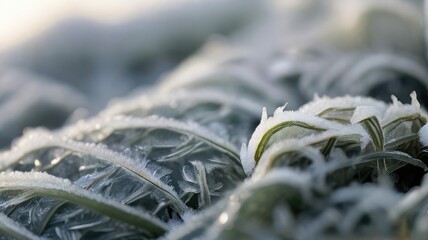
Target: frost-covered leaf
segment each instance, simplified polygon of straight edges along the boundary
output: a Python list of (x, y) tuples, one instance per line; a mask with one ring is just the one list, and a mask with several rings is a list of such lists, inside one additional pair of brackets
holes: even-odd
[[(256, 236), (262, 237), (265, 234), (278, 237), (291, 237), (291, 235), (282, 235), (284, 230), (293, 226), (294, 218), (291, 213), (301, 211), (306, 205), (306, 201), (311, 195), (311, 190), (309, 186), (310, 176), (305, 174), (285, 169), (271, 171), (264, 179), (256, 181), (250, 180), (246, 182), (224, 200), (211, 208), (206, 214), (197, 215), (188, 219), (185, 224), (177, 229), (166, 237), (168, 239), (185, 239), (190, 237), (194, 238), (196, 233), (201, 237), (205, 239), (230, 239), (234, 237), (249, 238)], [(273, 228), (277, 219), (285, 221), (286, 225), (282, 225), (277, 228)], [(283, 209), (275, 214), (275, 209)], [(204, 222), (203, 225), (193, 223)]]
[[(247, 141), (255, 126), (255, 121), (258, 117), (260, 110), (264, 104), (253, 98), (244, 98), (229, 94), (221, 91), (208, 89), (198, 91), (191, 91), (187, 90), (170, 93), (149, 95), (145, 95), (124, 100), (115, 103), (104, 111), (100, 116), (107, 117), (118, 115), (124, 115), (144, 118), (152, 115), (156, 115), (183, 121), (194, 121), (220, 135), (222, 138), (227, 139), (237, 146), (243, 142)], [(235, 127), (239, 124), (239, 128)]]
[(254, 132), (248, 144), (247, 150), (244, 156), (241, 156), (244, 169), (248, 175), (250, 174), (256, 164), (259, 160), (263, 153), (270, 145), (274, 144), (276, 139), (291, 138), (298, 138), (310, 135), (316, 132), (322, 132), (328, 130), (337, 130), (343, 127), (343, 125), (334, 122), (330, 122), (322, 118), (299, 112), (287, 111), (283, 112), (284, 107), (280, 107), (275, 112), (273, 116), (268, 118), (267, 115), (266, 110), (263, 110), (261, 122)]
[[(378, 155), (374, 154), (378, 158), (379, 172), (390, 169), (396, 170), (401, 166), (394, 163), (392, 168), (391, 162), (381, 158), (385, 147), (391, 150), (398, 150), (403, 152), (391, 158), (399, 161), (403, 161), (423, 168), (427, 166), (421, 161), (416, 159), (421, 152), (414, 137), (416, 129), (420, 129), (426, 118), (420, 109), (415, 93), (412, 93), (412, 104), (403, 104), (394, 98), (392, 104), (388, 107), (382, 102), (367, 98), (358, 97), (354, 99), (350, 97), (334, 99), (326, 98), (316, 98), (313, 102), (301, 107), (299, 112), (283, 111), (283, 108), (278, 108), (273, 117), (267, 118), (264, 112), (260, 125), (256, 129), (247, 147), (241, 153), (244, 168), (250, 175), (252, 167), (262, 159), (264, 154), (269, 153), (264, 162), (274, 161), (282, 155), (288, 152), (298, 152), (306, 146), (313, 146), (319, 149), (327, 157), (333, 148), (340, 148), (350, 157), (367, 154), (373, 152), (382, 152)], [(368, 138), (372, 142), (373, 146), (367, 146)], [(385, 158), (390, 159), (389, 152), (385, 152)], [(389, 128), (393, 122), (397, 128)], [(329, 103), (334, 107), (326, 107)], [(299, 160), (293, 155), (292, 159)], [(266, 168), (265, 163), (262, 168)], [(407, 116), (415, 116), (411, 118)], [(272, 163), (268, 166), (272, 167)]]
[[(14, 172), (10, 173), (2, 173), (0, 176), (0, 196), (8, 198), (18, 196), (20, 191), (31, 191), (33, 199), (28, 200), (8, 215), (18, 217), (19, 212), (25, 209), (25, 204), (38, 206), (40, 203), (37, 197), (47, 197), (65, 201), (69, 203), (81, 206), (91, 211), (107, 216), (112, 219), (127, 223), (136, 228), (141, 229), (148, 234), (152, 236), (158, 236), (164, 233), (167, 229), (165, 224), (148, 214), (103, 197), (90, 191), (86, 191), (74, 185), (68, 180), (57, 178), (47, 174), (34, 172), (30, 173)], [(37, 219), (40, 217), (37, 213), (35, 216), (29, 216), (28, 223), (35, 221), (45, 220), (43, 218)], [(79, 230), (83, 228), (74, 227), (69, 230)], [(46, 206), (42, 211), (48, 210), (50, 206)], [(57, 213), (52, 213), (55, 215), (64, 211), (57, 210)], [(65, 221), (72, 221), (70, 216)], [(21, 212), (20, 214), (25, 214), (25, 212)]]
[[(0, 156), (3, 169), (26, 171), (45, 171), (55, 176), (73, 181), (76, 185), (122, 203), (132, 205), (144, 209), (152, 215), (167, 222), (179, 219), (194, 209), (204, 208), (219, 200), (225, 192), (234, 188), (244, 177), (235, 146), (214, 134), (210, 130), (191, 122), (183, 122), (171, 119), (156, 117), (139, 118), (133, 117), (116, 116), (109, 118), (97, 118), (54, 132), (40, 129), (29, 131), (17, 142), (11, 150), (2, 152)], [(104, 224), (100, 219), (89, 217), (94, 219), (82, 225), (84, 229), (96, 229)], [(76, 217), (86, 216), (91, 213), (79, 212), (76, 208)], [(25, 210), (34, 211), (37, 205), (29, 205)], [(38, 229), (42, 232), (47, 223), (40, 223)], [(71, 225), (70, 228), (77, 230), (83, 229), (78, 225)], [(59, 230), (58, 234), (65, 236), (67, 235)], [(116, 228), (110, 228), (111, 232)]]

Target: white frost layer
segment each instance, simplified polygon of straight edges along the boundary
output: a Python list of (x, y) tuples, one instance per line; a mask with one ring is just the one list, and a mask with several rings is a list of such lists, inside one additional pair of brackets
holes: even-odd
[(145, 163), (137, 161), (119, 153), (110, 150), (104, 145), (89, 143), (83, 143), (72, 140), (65, 137), (59, 137), (48, 132), (48, 131), (39, 129), (29, 132), (16, 142), (13, 148), (9, 151), (0, 153), (0, 168), (4, 169), (16, 163), (26, 155), (30, 153), (41, 149), (53, 147), (58, 147), (70, 150), (76, 152), (88, 155), (110, 162), (119, 166), (138, 178), (148, 182), (161, 191), (167, 198), (171, 199), (173, 203), (177, 203), (179, 207), (184, 210), (188, 207), (184, 204), (180, 199), (171, 186), (165, 184), (145, 168)]
[[(321, 98), (317, 98), (311, 103), (305, 105), (297, 112), (288, 111), (284, 112), (284, 107), (277, 108), (273, 117), (268, 117), (265, 109), (263, 109), (261, 120), (259, 125), (254, 132), (247, 146), (243, 145), (241, 149), (241, 161), (247, 175), (251, 175), (256, 163), (256, 152), (262, 139), (268, 131), (283, 123), (288, 121), (301, 122), (323, 129), (326, 131), (339, 132), (347, 126), (315, 116), (332, 107), (337, 108), (354, 109), (354, 113), (351, 119), (351, 124), (355, 125), (362, 120), (374, 116), (378, 118), (382, 126), (398, 119), (414, 115), (424, 116), (420, 108), (420, 105), (416, 97), (416, 93), (412, 92), (411, 96), (412, 100), (411, 104), (404, 104), (398, 101), (396, 97), (392, 96), (393, 102), (389, 107), (384, 103), (370, 98), (352, 97), (349, 96), (336, 98), (331, 98), (325, 97)], [(361, 136), (362, 149), (368, 143), (369, 139), (366, 132), (361, 128), (359, 129), (355, 128), (355, 133)], [(315, 135), (310, 138), (322, 137), (324, 135)]]
[(253, 175), (253, 179), (259, 179), (264, 176), (267, 172), (269, 167), (276, 158), (285, 153), (289, 152), (298, 151), (299, 149), (303, 149), (307, 147), (333, 138), (338, 138), (340, 141), (340, 137), (349, 136), (353, 135), (359, 137), (358, 143), (363, 150), (370, 140), (370, 138), (367, 133), (361, 125), (348, 125), (350, 126), (345, 126), (340, 130), (330, 130), (313, 135), (308, 136), (298, 139), (285, 139), (276, 143), (271, 146), (265, 151), (261, 157)]
[[(115, 201), (103, 197), (90, 191), (85, 190), (78, 187), (73, 184), (67, 179), (63, 179), (55, 177), (46, 173), (38, 172), (12, 172), (6, 173), (2, 172), (0, 175), (0, 188), (15, 190), (31, 190), (36, 191), (41, 190), (43, 195), (43, 190), (52, 191), (64, 192), (72, 196), (76, 196), (84, 198), (90, 201), (101, 203), (109, 206), (113, 209), (138, 218), (148, 219), (149, 221), (166, 230), (167, 228), (166, 224), (146, 213)], [(65, 201), (66, 197), (64, 197)]]
[(382, 119), (382, 113), (376, 108), (372, 106), (357, 106), (350, 120), (351, 124), (356, 124), (366, 119), (373, 117), (375, 117), (379, 120), (380, 119)]
[(371, 106), (377, 109), (381, 114), (387, 109), (387, 105), (383, 102), (369, 97), (358, 97), (348, 96), (332, 98), (326, 96), (320, 97), (315, 96), (314, 100), (302, 106), (298, 111), (313, 115), (317, 115), (328, 109), (333, 108), (343, 109), (354, 108), (358, 106)]
[(205, 103), (212, 103), (230, 106), (233, 108), (241, 109), (254, 115), (258, 115), (262, 106), (259, 102), (249, 98), (243, 98), (238, 96), (225, 93), (215, 89), (203, 89), (196, 91), (182, 90), (172, 93), (156, 94), (155, 96), (149, 95), (145, 95), (131, 98), (115, 102), (99, 115), (102, 116), (125, 115), (134, 111), (141, 111), (146, 112), (153, 108), (164, 106), (169, 106), (174, 109), (176, 106), (188, 108), (194, 106)]
[(416, 92), (412, 92), (410, 96), (411, 96), (411, 104), (404, 104), (399, 101), (395, 96), (392, 96), (392, 100), (393, 102), (386, 111), (381, 121), (382, 126), (388, 125), (388, 124), (397, 119), (413, 115), (421, 115), (422, 113), (420, 107), (420, 103), (418, 102)]
[(317, 115), (328, 109), (333, 108), (343, 109), (354, 108), (369, 107), (373, 109), (358, 110), (359, 113), (355, 114), (354, 122), (355, 124), (357, 116), (361, 121), (364, 116), (373, 115), (378, 117), (378, 118), (383, 126), (398, 118), (405, 117), (411, 115), (417, 115), (422, 114), (420, 107), (420, 104), (417, 99), (416, 92), (412, 92), (410, 96), (412, 100), (410, 104), (403, 104), (394, 96), (392, 96), (392, 104), (389, 106), (383, 102), (367, 97), (357, 97), (347, 96), (334, 98), (324, 97), (320, 98), (316, 96), (312, 102), (306, 104), (299, 109), (298, 111), (313, 115)]
[[(320, 128), (326, 130), (338, 130), (343, 129), (344, 125), (334, 122), (329, 121), (322, 118), (311, 115), (306, 113), (289, 111), (284, 112), (284, 107), (280, 107), (275, 110), (273, 117), (267, 117), (266, 109), (263, 109), (262, 118), (260, 123), (254, 132), (249, 142), (248, 147), (245, 153), (241, 154), (241, 158), (242, 164), (247, 175), (250, 175), (253, 170), (255, 166), (255, 157), (256, 151), (262, 139), (267, 132), (271, 129), (285, 122), (300, 122)], [(241, 153), (243, 152), (241, 149)]]
[(122, 116), (115, 116), (110, 118), (97, 118), (87, 121), (81, 121), (70, 127), (64, 129), (61, 133), (71, 138), (77, 138), (80, 136), (97, 131), (105, 131), (107, 132), (112, 131), (143, 128), (160, 129), (168, 129), (193, 136), (213, 146), (222, 151), (225, 151), (232, 155), (238, 157), (238, 151), (233, 144), (216, 135), (209, 130), (193, 122), (183, 122), (172, 119), (155, 116), (151, 116), (146, 118), (141, 118)]

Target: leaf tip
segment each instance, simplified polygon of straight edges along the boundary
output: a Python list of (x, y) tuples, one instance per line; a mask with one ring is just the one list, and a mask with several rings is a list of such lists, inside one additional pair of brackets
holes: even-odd
[(261, 123), (267, 122), (266, 121), (268, 117), (267, 114), (267, 110), (266, 107), (263, 107), (262, 110)]

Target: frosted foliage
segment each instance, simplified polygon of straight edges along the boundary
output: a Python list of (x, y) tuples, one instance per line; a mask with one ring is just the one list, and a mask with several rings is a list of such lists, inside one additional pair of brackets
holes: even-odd
[[(232, 194), (227, 199), (213, 207), (214, 212), (209, 212), (204, 215), (197, 215), (189, 219), (187, 224), (177, 229), (177, 235), (169, 234), (167, 239), (180, 239), (193, 232), (202, 231), (204, 232), (202, 236), (206, 239), (220, 239), (229, 238), (233, 236), (246, 237), (250, 237), (248, 231), (251, 224), (247, 226), (249, 218), (253, 219), (253, 223), (272, 223), (276, 221), (273, 217), (273, 210), (278, 206), (285, 206), (278, 203), (277, 199), (281, 198), (283, 203), (291, 203), (297, 199), (303, 203), (309, 196), (308, 188), (310, 179), (308, 175), (286, 169), (272, 171), (263, 180), (257, 181), (247, 181)], [(203, 221), (212, 222), (207, 229), (204, 225), (196, 224)], [(258, 219), (250, 217), (257, 213)], [(258, 227), (254, 233), (264, 229)], [(257, 208), (251, 207), (255, 205), (259, 206)], [(246, 230), (241, 232), (239, 229)], [(299, 204), (294, 205), (296, 208)], [(253, 226), (259, 226), (259, 224)]]
[(81, 135), (89, 135), (93, 134), (97, 137), (96, 133), (105, 131), (106, 133), (100, 133), (101, 140), (105, 138), (115, 131), (139, 129), (169, 129), (176, 132), (192, 135), (203, 141), (207, 142), (232, 153), (238, 152), (232, 144), (216, 135), (216, 134), (194, 122), (189, 121), (185, 122), (178, 121), (170, 118), (165, 118), (156, 116), (152, 116), (145, 118), (138, 118), (122, 116), (118, 116), (110, 118), (98, 119), (98, 118), (87, 121), (82, 121), (71, 127), (65, 128), (63, 131), (64, 134), (71, 137), (84, 137)]
[(350, 120), (351, 123), (354, 124), (358, 123), (369, 118), (374, 117), (377, 119), (381, 119), (381, 114), (376, 108), (369, 106), (359, 106), (358, 108), (357, 106), (352, 117)]
[[(253, 126), (253, 122), (247, 120), (257, 118), (259, 110), (263, 105), (253, 98), (242, 98), (216, 90), (202, 90), (196, 92), (184, 91), (180, 91), (170, 94), (161, 94), (158, 96), (151, 96), (135, 97), (115, 103), (102, 113), (101, 116), (125, 115), (137, 117), (146, 117), (152, 115), (157, 115), (165, 117), (179, 119), (185, 121), (193, 121), (208, 128), (214, 132), (218, 131), (219, 127), (214, 127), (219, 125), (227, 135), (222, 137), (239, 146), (242, 142), (247, 141), (251, 133)], [(240, 124), (240, 128), (233, 127)]]
[[(204, 208), (219, 200), (223, 196), (223, 192), (234, 188), (244, 177), (234, 146), (198, 124), (153, 116), (145, 118), (117, 116), (101, 120), (97, 118), (53, 132), (43, 129), (29, 130), (22, 138), (17, 140), (11, 150), (0, 153), (3, 169), (26, 171), (45, 171), (50, 174), (63, 178), (88, 191), (96, 193), (106, 199), (113, 199), (119, 203), (132, 205), (132, 212), (136, 208), (145, 210), (151, 214), (150, 219), (154, 217), (165, 222), (176, 221), (194, 208)], [(73, 229), (73, 235), (90, 228), (95, 235), (103, 231), (101, 227), (113, 230), (122, 229), (138, 236), (140, 230), (133, 230), (127, 225), (120, 224), (114, 219), (106, 219), (101, 215), (95, 215), (89, 210), (80, 211), (76, 206), (70, 207), (60, 200), (42, 208), (47, 199), (34, 200), (30, 192), (27, 198), (17, 198), (9, 199), (4, 211), (12, 210), (10, 217), (17, 219), (29, 219), (25, 226), (36, 232), (45, 232), (48, 237), (66, 236), (61, 227), (49, 228), (42, 219), (65, 214), (58, 223), (70, 222), (63, 227)], [(25, 214), (29, 212), (39, 211), (38, 217)], [(183, 168), (190, 172), (186, 175), (180, 173)], [(82, 219), (86, 219), (89, 223), (81, 223)], [(13, 183), (14, 189), (18, 189), (18, 185)], [(193, 161), (199, 161), (194, 167)], [(65, 217), (70, 213), (74, 217)], [(62, 186), (56, 190), (69, 187)], [(29, 200), (30, 204), (24, 205)], [(17, 205), (16, 209), (11, 207)]]
[(392, 96), (392, 100), (393, 102), (387, 110), (384, 115), (382, 119), (382, 124), (387, 124), (391, 122), (395, 119), (414, 115), (419, 115), (423, 114), (426, 115), (421, 110), (419, 101), (417, 99), (416, 92), (412, 92), (411, 97), (411, 104), (404, 104), (399, 101), (395, 96)]
[[(368, 98), (366, 99), (359, 97), (354, 98), (348, 97), (344, 99), (317, 98), (311, 103), (301, 108), (302, 112), (284, 111), (284, 107), (278, 108), (272, 117), (267, 117), (266, 110), (263, 110), (261, 121), (259, 125), (254, 132), (249, 142), (247, 147), (243, 145), (241, 149), (241, 160), (247, 175), (251, 175), (255, 165), (263, 155), (265, 150), (273, 147), (283, 139), (295, 139), (303, 145), (313, 145), (321, 142), (334, 141), (338, 141), (348, 135), (360, 136), (353, 140), (355, 146), (359, 146), (361, 150), (365, 148), (369, 140), (368, 130), (361, 127), (359, 123), (374, 116), (385, 129), (381, 134), (381, 138), (387, 138), (389, 145), (399, 141), (400, 137), (412, 136), (415, 127), (420, 126), (412, 119), (417, 119), (417, 121), (425, 121), (425, 115), (421, 110), (415, 92), (411, 93), (412, 104), (403, 104), (393, 97), (393, 103), (388, 106), (383, 103)], [(323, 106), (326, 101), (334, 103), (337, 102), (336, 107), (326, 108), (321, 108), (319, 112), (313, 111), (319, 106)], [(391, 123), (402, 124), (394, 130), (390, 129)], [(333, 136), (323, 136), (324, 132), (328, 132), (332, 130)], [(344, 131), (349, 125), (353, 130), (350, 132)], [(332, 115), (327, 113), (334, 112), (341, 113), (338, 115)], [(305, 142), (309, 138), (313, 143)], [(345, 110), (347, 114), (341, 115)], [(370, 138), (375, 137), (370, 134)], [(335, 143), (340, 146), (340, 142)], [(347, 118), (341, 118), (343, 115)]]
[(120, 115), (148, 115), (157, 109), (168, 108), (164, 110), (166, 114), (174, 114), (174, 112), (183, 114), (189, 109), (195, 108), (199, 105), (212, 104), (231, 106), (232, 108), (241, 109), (257, 115), (260, 108), (260, 103), (255, 99), (239, 98), (233, 95), (227, 94), (222, 91), (209, 89), (203, 90), (195, 92), (196, 91), (182, 90), (168, 94), (151, 95), (147, 94), (142, 96), (131, 97), (131, 98), (113, 102), (108, 108), (100, 114), (105, 116)]
[(387, 106), (384, 102), (376, 100), (372, 98), (364, 97), (354, 97), (350, 96), (331, 98), (326, 96), (322, 97), (315, 96), (315, 99), (299, 108), (299, 111), (307, 113), (314, 115), (318, 115), (329, 109), (353, 109), (359, 106), (371, 106), (378, 110), (378, 111), (382, 113), (386, 110)]
[[(31, 191), (34, 198), (37, 195), (50, 197), (65, 201), (68, 199), (73, 199), (76, 204), (98, 213), (105, 214), (122, 222), (126, 222), (129, 224), (142, 227), (145, 226), (151, 229), (150, 231), (154, 234), (164, 231), (166, 227), (163, 223), (149, 215), (149, 214), (137, 211), (128, 206), (120, 204), (121, 203), (103, 197), (90, 191), (87, 191), (76, 186), (66, 179), (57, 178), (47, 174), (34, 172), (30, 173), (13, 172), (11, 173), (4, 173), (0, 175), (1, 182), (0, 189), (5, 190), (12, 190)], [(37, 221), (38, 218), (31, 217), (28, 222)], [(20, 209), (18, 208), (12, 212), (12, 216)], [(35, 202), (36, 206), (40, 206), (40, 202)], [(119, 216), (124, 216), (124, 212), (127, 219)]]
[[(262, 113), (261, 122), (249, 142), (249, 147), (243, 144), (241, 150), (241, 159), (247, 174), (251, 176), (244, 186), (260, 187), (279, 173), (278, 169), (299, 169), (305, 173), (309, 173), (308, 180), (299, 183), (301, 189), (310, 189), (303, 195), (305, 199), (309, 198), (311, 203), (322, 201), (322, 205), (316, 206), (312, 205), (310, 211), (306, 211), (304, 206), (297, 207), (291, 203), (286, 206), (294, 211), (302, 211), (299, 218), (285, 220), (290, 228), (294, 224), (301, 226), (294, 230), (285, 231), (283, 226), (278, 232), (273, 223), (266, 227), (260, 224), (244, 227), (249, 222), (248, 217), (242, 222), (234, 223), (247, 215), (243, 211), (245, 201), (236, 199), (236, 195), (231, 195), (229, 203), (233, 202), (240, 207), (233, 206), (227, 211), (219, 211), (218, 221), (206, 231), (205, 236), (213, 238), (227, 238), (233, 236), (247, 237), (256, 235), (265, 236), (298, 237), (304, 239), (310, 239), (321, 236), (367, 236), (364, 234), (379, 234), (390, 236), (395, 221), (410, 213), (413, 218), (416, 214), (413, 209), (420, 204), (426, 196), (425, 187), (404, 197), (393, 189), (389, 181), (371, 185), (360, 185), (358, 181), (365, 182), (371, 179), (363, 176), (374, 169), (373, 173), (379, 172), (379, 160), (383, 158), (384, 169), (392, 176), (396, 176), (406, 169), (412, 169), (415, 175), (427, 170), (425, 158), (421, 158), (422, 150), (415, 136), (419, 131), (419, 141), (425, 146), (424, 134), (426, 117), (419, 105), (415, 93), (411, 93), (412, 104), (403, 104), (394, 97), (391, 105), (370, 99), (355, 98), (355, 103), (350, 96), (347, 102), (336, 99), (322, 99), (321, 103), (327, 100), (333, 103), (337, 100), (338, 104), (334, 107), (311, 111), (317, 107), (317, 99), (302, 109), (309, 117), (304, 118), (294, 112), (284, 111), (284, 107), (278, 108), (272, 117), (268, 117), (265, 108)], [(380, 152), (374, 152), (368, 144), (375, 136), (378, 130), (387, 141)], [(409, 191), (407, 184), (413, 184), (404, 177), (394, 180), (394, 187), (402, 191)], [(296, 184), (297, 176), (301, 177), (304, 173), (280, 173), (291, 177), (284, 182)], [(380, 129), (376, 130), (377, 125), (362, 125), (362, 122), (373, 117), (381, 122)], [(259, 206), (266, 204), (277, 192), (266, 193), (260, 192), (260, 197), (268, 195)], [(324, 197), (315, 197), (309, 193), (321, 191)], [(295, 125), (300, 121), (298, 130), (286, 122), (292, 121)], [(370, 219), (370, 226), (364, 225), (364, 218)], [(293, 137), (295, 131), (301, 131), (300, 137)], [(290, 216), (285, 209), (282, 217)], [(266, 140), (266, 133), (269, 138), (274, 140)], [(331, 187), (337, 190), (330, 192)], [(259, 218), (265, 215), (258, 213)], [(284, 130), (278, 131), (278, 126)], [(273, 187), (272, 183), (265, 185)], [(272, 214), (277, 211), (269, 210)]]
[[(285, 139), (276, 143), (271, 147), (265, 151), (260, 159), (257, 167), (255, 170), (253, 178), (257, 179), (264, 176), (268, 172), (276, 165), (279, 165), (279, 160), (282, 156), (298, 152), (302, 156), (307, 156), (312, 162), (313, 168), (322, 171), (323, 165), (325, 164), (325, 160), (318, 150), (316, 150), (308, 146), (316, 147), (321, 143), (327, 145), (330, 139), (336, 139), (336, 144), (339, 144), (343, 141), (347, 141), (349, 145), (354, 144), (355, 147), (364, 149), (368, 143), (369, 137), (364, 131), (363, 127), (356, 125), (358, 126), (344, 126), (343, 129), (334, 131), (330, 130), (316, 135), (312, 135), (298, 139)], [(302, 159), (295, 157), (297, 162)]]
[[(0, 152), (1, 166), (6, 171), (18, 170), (23, 172), (4, 173), (0, 178), (0, 209), (7, 217), (23, 226), (33, 234), (49, 238), (76, 238), (84, 235), (115, 238), (145, 236), (149, 238), (162, 235), (173, 225), (178, 235), (167, 234), (168, 238), (174, 239), (178, 236), (212, 238), (267, 236), (286, 238), (298, 237), (309, 239), (324, 233), (334, 225), (338, 235), (352, 235), (364, 228), (361, 220), (367, 216), (374, 221), (370, 231), (384, 234), (391, 224), (380, 220), (390, 215), (398, 218), (418, 202), (400, 203), (402, 196), (392, 191), (391, 187), (374, 185), (364, 191), (370, 198), (363, 198), (358, 194), (363, 187), (357, 184), (356, 190), (329, 196), (331, 189), (340, 188), (353, 181), (366, 182), (379, 172), (379, 158), (387, 173), (394, 174), (405, 168), (427, 169), (425, 163), (418, 158), (421, 149), (413, 135), (419, 131), (422, 144), (425, 118), (414, 93), (411, 104), (403, 104), (394, 97), (391, 106), (372, 99), (345, 97), (347, 99), (320, 98), (296, 111), (285, 110), (287, 105), (278, 108), (268, 117), (267, 109), (263, 107), (261, 120), (247, 144), (243, 142), (239, 155), (236, 147), (245, 137), (245, 131), (237, 131), (238, 138), (233, 139), (226, 126), (233, 119), (250, 125), (254, 114), (246, 104), (231, 104), (208, 93), (206, 98), (195, 98), (199, 104), (182, 96), (183, 108), (167, 117), (149, 116), (153, 113), (162, 113), (162, 107), (153, 104), (144, 106), (135, 105), (122, 111), (120, 104), (99, 116), (53, 132), (45, 129), (28, 130), (23, 137), (15, 141), (12, 149)], [(373, 116), (380, 120), (382, 134), (386, 139), (384, 152), (371, 152), (372, 132), (360, 123)], [(233, 110), (216, 119), (197, 117), (197, 107), (215, 106), (216, 111), (227, 106)], [(399, 187), (408, 191), (410, 184), (398, 178)], [(208, 212), (204, 214), (193, 216), (194, 210)], [(400, 211), (389, 212), (395, 206), (402, 206)], [(240, 186), (245, 173), (250, 177)], [(380, 196), (389, 196), (388, 201), (382, 201)], [(295, 226), (304, 226), (308, 226), (307, 231)], [(297, 218), (290, 213), (297, 213), (301, 217)], [(333, 107), (321, 109), (330, 103)], [(285, 223), (286, 227), (280, 227), (279, 222)], [(257, 220), (247, 221), (258, 215)], [(212, 103), (226, 104), (221, 107)], [(194, 218), (199, 224), (192, 224)]]
[(311, 129), (316, 131), (333, 130), (337, 130), (343, 127), (343, 125), (312, 115), (299, 112), (287, 111), (283, 111), (285, 106), (276, 109), (272, 117), (267, 117), (266, 110), (263, 110), (261, 121), (255, 130), (248, 144), (247, 152), (241, 156), (245, 156), (241, 160), (244, 166), (249, 167), (244, 169), (248, 175), (251, 172), (254, 165), (254, 161), (261, 156), (256, 156), (256, 152), (261, 148), (266, 147), (258, 145), (266, 138), (268, 142), (274, 133), (281, 134), (281, 132), (277, 133), (279, 128), (287, 128), (293, 126), (297, 126), (297, 129), (293, 128), (290, 132), (285, 131), (283, 134), (299, 135), (300, 133), (304, 133), (304, 131), (300, 131), (300, 128), (307, 129)]
[[(122, 146), (127, 145), (126, 154), (140, 158), (148, 159), (148, 166), (152, 165), (159, 169), (163, 168), (173, 172), (168, 179), (170, 185), (177, 186), (180, 178), (175, 170), (186, 167), (190, 161), (203, 159), (206, 166), (216, 176), (215, 181), (220, 180), (226, 189), (236, 181), (242, 177), (242, 172), (233, 146), (210, 133), (206, 130), (192, 124), (186, 124), (170, 121), (157, 121), (161, 119), (152, 117), (143, 121), (133, 118), (118, 118), (105, 124), (99, 121), (100, 125), (113, 130), (102, 142), (112, 149), (123, 151)], [(222, 165), (229, 164), (229, 168), (225, 169)], [(157, 130), (150, 129), (157, 125)], [(87, 127), (81, 127), (89, 131)], [(180, 192), (180, 188), (175, 190)], [(206, 159), (207, 154), (210, 158)]]
[[(425, 53), (426, 49), (422, 1), (381, 0), (313, 1), (298, 0), (278, 1), (210, 1), (201, 5), (186, 0), (160, 6), (154, 11), (144, 11), (140, 17), (115, 24), (104, 24), (87, 20), (67, 21), (45, 35), (1, 54), (0, 85), (0, 239), (185, 239), (426, 239), (428, 182), (426, 177), (428, 158), (427, 115), (423, 108), (427, 106), (428, 73)], [(110, 99), (127, 94), (124, 98)], [(98, 114), (99, 108), (108, 105)]]
[[(77, 113), (70, 116), (68, 127), (53, 131), (43, 129), (27, 130), (24, 136), (15, 141), (10, 149), (6, 149), (0, 153), (0, 167), (3, 171), (42, 172), (69, 181), (84, 192), (93, 193), (136, 211), (145, 210), (157, 221), (181, 223), (184, 216), (215, 203), (242, 181), (245, 176), (239, 161), (238, 145), (248, 140), (258, 116), (258, 109), (264, 105), (272, 105), (281, 98), (282, 92), (273, 86), (264, 84), (259, 73), (249, 66), (234, 66), (223, 72), (222, 60), (213, 65), (209, 57), (202, 56), (207, 64), (207, 74), (202, 73), (199, 78), (193, 78), (172, 94), (168, 91), (167, 82), (155, 88), (154, 94), (144, 93), (109, 107), (98, 116), (88, 120), (78, 120), (83, 117)], [(53, 200), (51, 206), (44, 206), (52, 200), (45, 196), (33, 196), (31, 191), (11, 189), (0, 193), (1, 204), (6, 201), (4, 210), (8, 217), (22, 220), (21, 224), (38, 235), (54, 239), (104, 238), (108, 239), (127, 238), (152, 238), (159, 235), (161, 231), (151, 229), (150, 225), (145, 227), (122, 223), (116, 219), (107, 219), (106, 212), (96, 213), (81, 206)], [(95, 61), (103, 62), (100, 68), (92, 69), (92, 64), (87, 64), (92, 79), (71, 72), (72, 66), (42, 67), (39, 72), (69, 78), (84, 84), (92, 100), (81, 104), (92, 111), (105, 103), (107, 98), (133, 88), (135, 79), (141, 80), (141, 74), (132, 79), (122, 74), (142, 59), (137, 55), (128, 56), (132, 49), (142, 49), (140, 44), (119, 44), (121, 49), (106, 47), (102, 57), (120, 55), (111, 66), (105, 68), (103, 60), (98, 59), (97, 51), (87, 51), (84, 55)], [(49, 101), (62, 104), (64, 99), (71, 104), (86, 97), (76, 97), (63, 91), (56, 92), (46, 86), (51, 94), (44, 94), (43, 88), (38, 89)], [(234, 4), (215, 2), (211, 6), (208, 12), (216, 11), (211, 7), (241, 12), (242, 8)], [(73, 41), (72, 46), (60, 44), (61, 54), (53, 52), (54, 56), (71, 52), (82, 47)], [(222, 25), (214, 14), (202, 34), (207, 36), (207, 29), (216, 29)], [(162, 64), (156, 64), (153, 71), (165, 71), (165, 65), (176, 64), (177, 60), (167, 61)], [(186, 9), (186, 17), (195, 16), (189, 8), (170, 12), (179, 15)], [(163, 45), (164, 41), (150, 40), (143, 48), (153, 49), (151, 43)], [(166, 78), (181, 84), (180, 77), (174, 73)], [(243, 13), (239, 17), (235, 14), (225, 14), (233, 18), (232, 22), (248, 15)], [(39, 62), (43, 66), (46, 61), (52, 52), (47, 52)], [(223, 82), (214, 88), (216, 78), (223, 78)], [(26, 212), (40, 213), (38, 218), (29, 216)], [(77, 40), (82, 36), (93, 38), (86, 34), (75, 34)], [(171, 35), (165, 32), (154, 39)], [(275, 97), (265, 93), (276, 91)], [(29, 106), (21, 110), (31, 113)], [(135, 36), (127, 39), (134, 39), (138, 34), (128, 29)], [(12, 119), (27, 119), (21, 113), (18, 118)], [(85, 65), (86, 58), (77, 60)], [(162, 46), (155, 52), (165, 52)], [(202, 6), (191, 6), (199, 11)], [(8, 194), (16, 196), (9, 199)], [(178, 89), (174, 85), (169, 89)], [(117, 215), (125, 216), (128, 212)], [(268, 96), (261, 101), (263, 95)], [(7, 127), (0, 124), (0, 128)], [(71, 62), (75, 60), (72, 55)]]
[(76, 142), (65, 138), (61, 139), (53, 135), (42, 135), (46, 133), (33, 133), (36, 135), (29, 135), (27, 141), (29, 142), (18, 142), (15, 151), (9, 154), (5, 153), (6, 159), (1, 162), (5, 162), (10, 165), (15, 163), (20, 160), (23, 156), (16, 153), (17, 151), (21, 151), (21, 153), (28, 154), (28, 152), (36, 151), (37, 149), (56, 146), (80, 153), (89, 155), (99, 159), (103, 159), (114, 164), (122, 167), (131, 173), (140, 177), (151, 183), (176, 198), (179, 198), (169, 186), (165, 185), (157, 178), (144, 168), (144, 165), (138, 163), (134, 160), (128, 157), (109, 150), (106, 146), (86, 143), (86, 144)]

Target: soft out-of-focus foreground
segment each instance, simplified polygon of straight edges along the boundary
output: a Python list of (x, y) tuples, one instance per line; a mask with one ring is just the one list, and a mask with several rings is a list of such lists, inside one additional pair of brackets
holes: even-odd
[(428, 168), (428, 134), (425, 108), (428, 104), (428, 72), (424, 4), (423, 0), (291, 0), (123, 1), (84, 2), (20, 0), (0, 3), (0, 235), (6, 239), (142, 239), (163, 237), (169, 239), (422, 239), (428, 236), (428, 180), (424, 178)]

